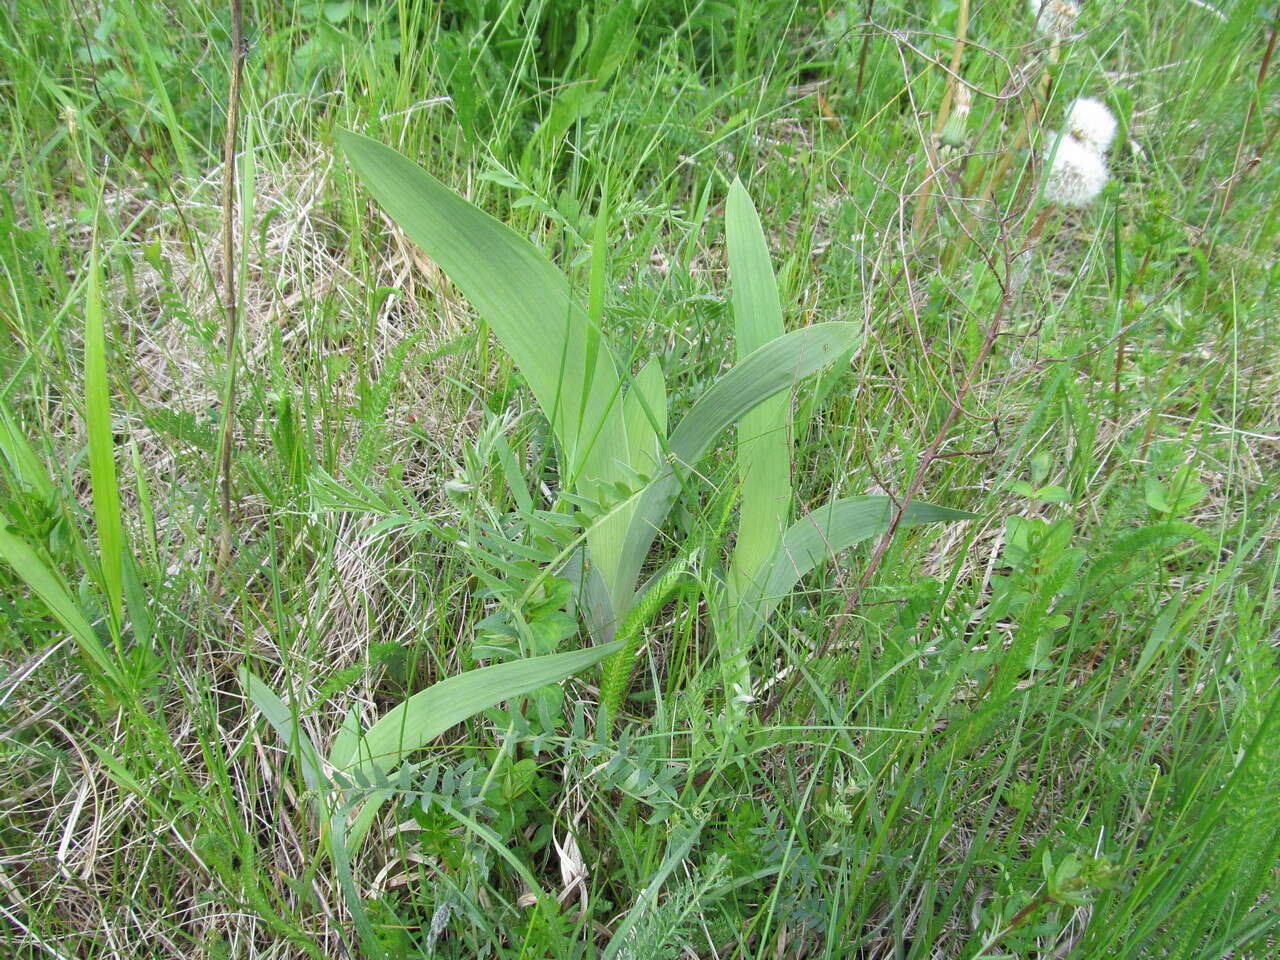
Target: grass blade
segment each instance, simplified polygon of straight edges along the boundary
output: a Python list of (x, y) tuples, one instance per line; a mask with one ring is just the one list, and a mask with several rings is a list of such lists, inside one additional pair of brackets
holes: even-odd
[(0, 452), (8, 462), (11, 473), (18, 483), (29, 487), (47, 503), (53, 500), (53, 486), (48, 471), (37, 455), (19, 426), (7, 402), (0, 400)]
[(687, 857), (700, 836), (701, 823), (694, 823), (673, 831), (667, 845), (667, 852), (660, 866), (642, 887), (635, 901), (617, 926), (602, 955), (603, 960), (614, 960), (627, 946), (633, 930), (653, 908), (663, 886), (675, 870)]

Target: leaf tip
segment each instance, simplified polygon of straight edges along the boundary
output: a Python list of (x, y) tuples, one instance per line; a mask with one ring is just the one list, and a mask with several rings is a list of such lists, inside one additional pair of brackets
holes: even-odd
[(368, 139), (355, 131), (342, 127), (338, 127), (335, 131), (334, 137), (336, 145), (340, 148), (341, 152), (350, 157), (354, 148), (358, 148), (360, 144)]

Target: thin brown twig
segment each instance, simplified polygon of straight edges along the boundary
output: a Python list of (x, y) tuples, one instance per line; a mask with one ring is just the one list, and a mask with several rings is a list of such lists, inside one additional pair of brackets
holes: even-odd
[(245, 56), (243, 34), (242, 0), (231, 0), (232, 54), (226, 130), (224, 140), (223, 242), (224, 268), (223, 296), (226, 321), (226, 376), (219, 464), (220, 486), (220, 527), (217, 570), (224, 572), (230, 562), (231, 546), (231, 470), (236, 379), (236, 365), (239, 318), (235, 281), (235, 169), (241, 81)]

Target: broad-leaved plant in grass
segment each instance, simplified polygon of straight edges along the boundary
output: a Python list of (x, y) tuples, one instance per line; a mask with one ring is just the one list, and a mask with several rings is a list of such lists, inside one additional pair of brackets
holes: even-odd
[[(552, 508), (582, 516), (581, 535), (546, 568), (545, 576), (574, 579), (578, 609), (592, 643), (580, 650), (512, 660), (446, 679), (406, 700), (363, 732), (352, 712), (325, 762), (275, 695), (247, 671), (242, 676), (252, 698), (285, 738), (298, 745), (306, 777), (317, 789), (327, 782), (383, 785), (361, 800), (349, 827), (327, 806), (328, 822), (358, 844), (381, 804), (395, 792), (388, 779), (409, 754), (468, 716), (605, 660), (601, 716), (617, 714), (644, 625), (681, 587), (695, 558), (688, 550), (641, 583), (654, 542), (680, 492), (696, 480), (696, 466), (728, 428), (738, 427), (739, 535), (726, 573), (718, 636), (732, 685), (749, 687), (746, 665), (752, 640), (800, 577), (834, 554), (887, 528), (893, 504), (884, 496), (834, 500), (791, 525), (790, 392), (805, 378), (850, 355), (861, 339), (858, 325), (827, 321), (784, 333), (778, 295), (761, 226), (745, 189), (736, 182), (730, 193), (728, 233), (738, 344), (738, 362), (700, 395), (677, 424), (669, 424), (667, 389), (658, 357), (651, 357), (632, 375), (601, 330), (604, 242), (593, 249), (592, 294), (587, 308), (574, 296), (564, 275), (530, 242), (479, 209), (393, 149), (345, 131), (338, 140), (357, 175), (391, 218), (450, 277), (512, 356), (552, 430), (561, 482)], [(943, 521), (968, 515), (920, 503), (904, 518), (908, 522)]]

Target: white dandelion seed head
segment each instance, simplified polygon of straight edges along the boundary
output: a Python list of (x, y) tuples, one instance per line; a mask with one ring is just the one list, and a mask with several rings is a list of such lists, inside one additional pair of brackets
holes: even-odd
[(1091, 98), (1079, 98), (1072, 103), (1067, 112), (1065, 126), (1069, 135), (1088, 146), (1099, 154), (1105, 154), (1111, 146), (1117, 132), (1117, 121), (1107, 106), (1099, 100)]
[(1043, 194), (1048, 202), (1065, 207), (1085, 207), (1097, 198), (1109, 179), (1109, 173), (1102, 155), (1085, 143), (1070, 136), (1059, 137), (1055, 132), (1048, 132), (1046, 140), (1044, 159), (1048, 167)]
[(1035, 21), (1035, 27), (1039, 33), (1056, 41), (1063, 41), (1072, 34), (1080, 12), (1080, 6), (1072, 0), (1028, 0), (1028, 8)]

